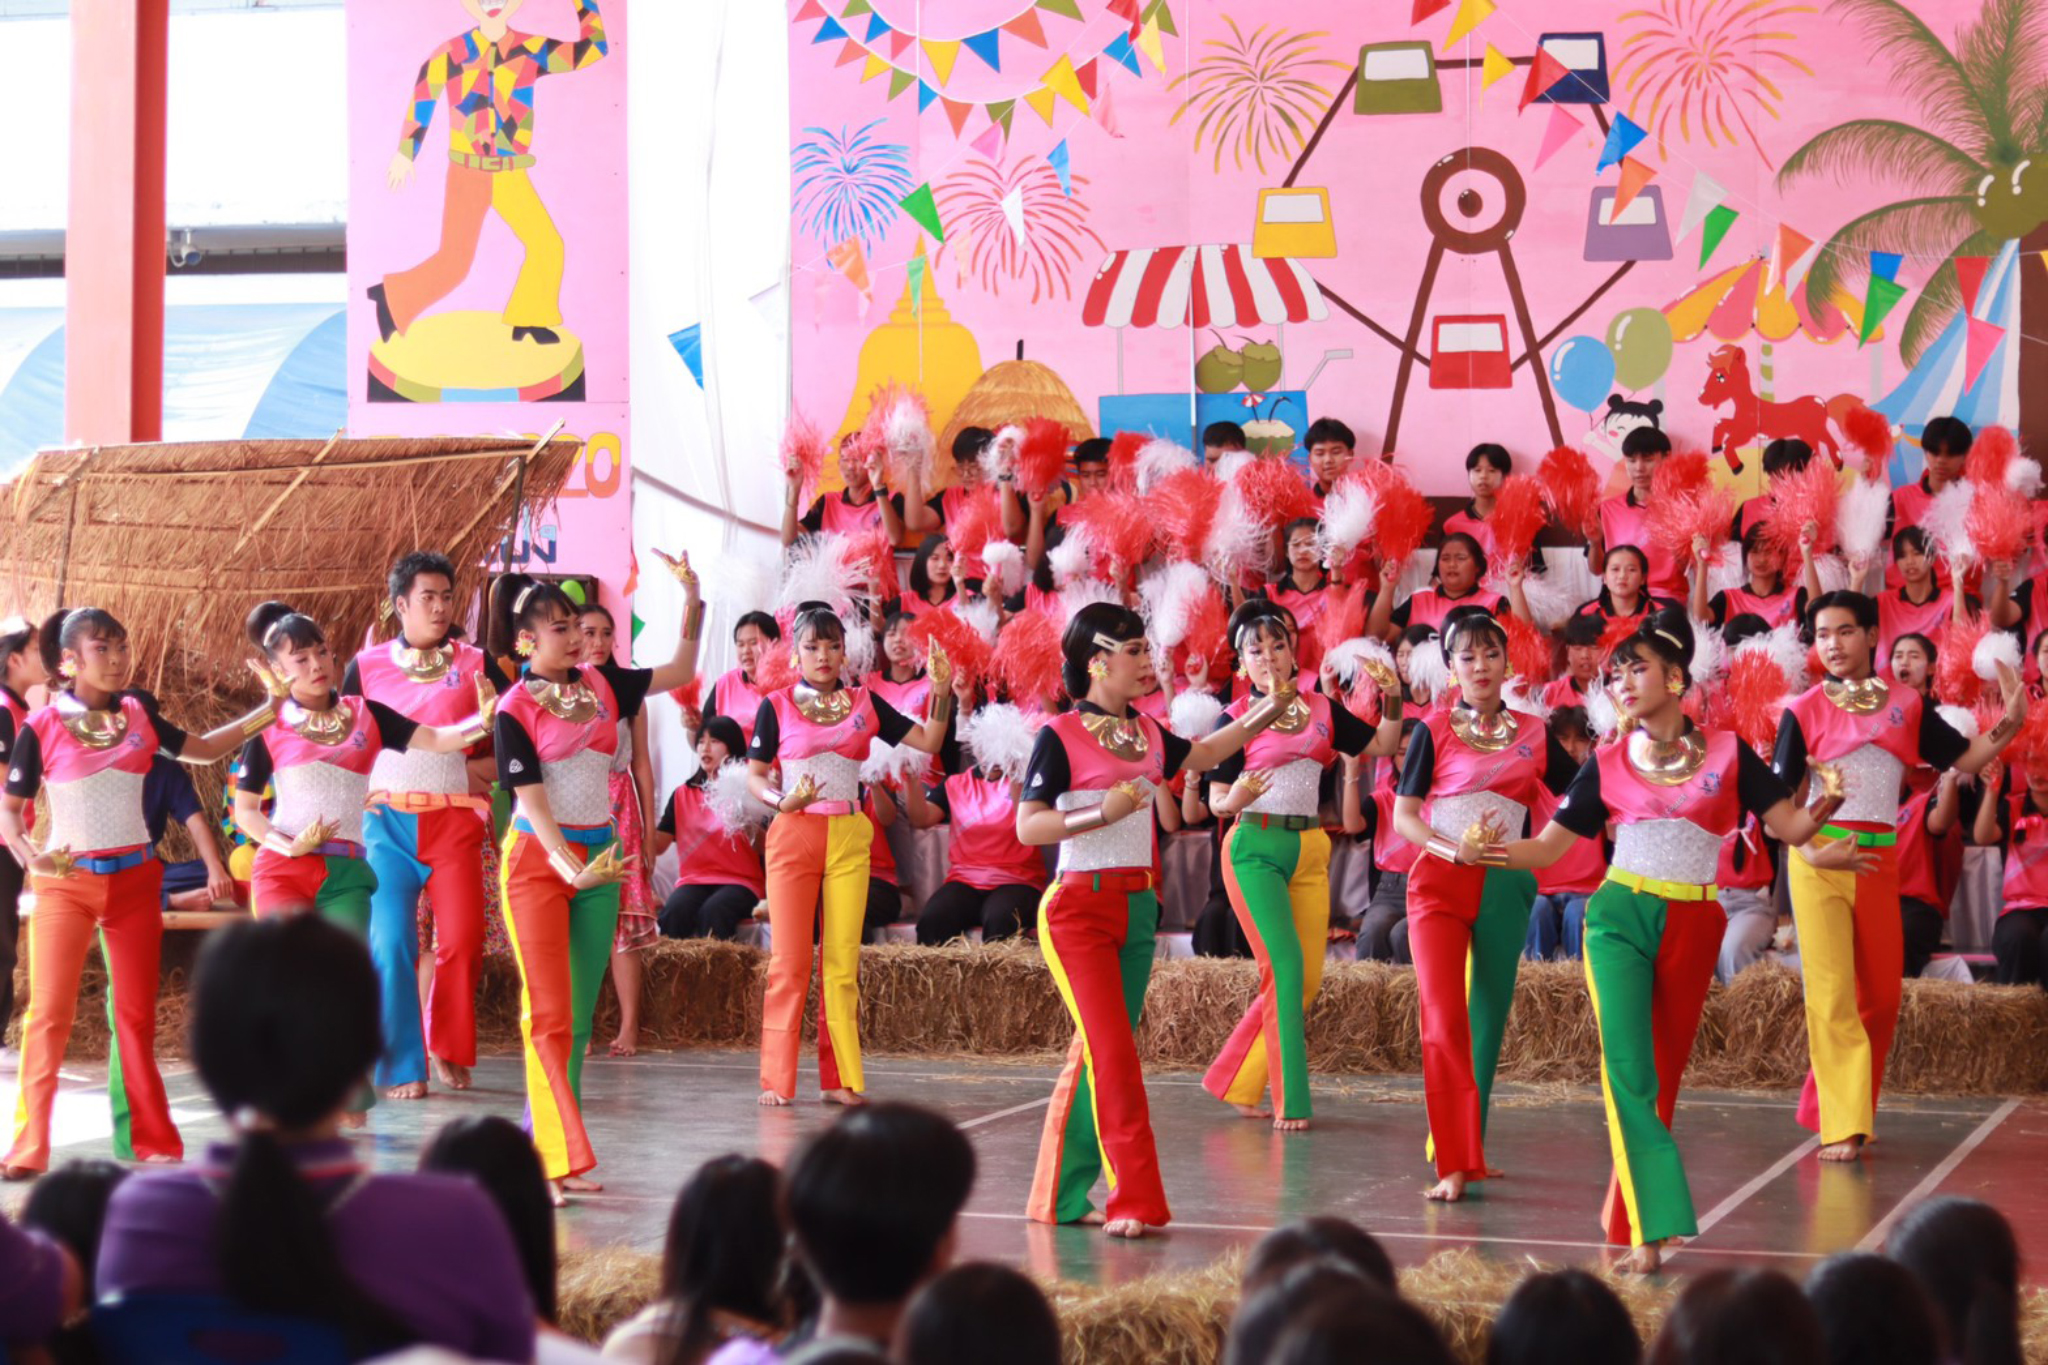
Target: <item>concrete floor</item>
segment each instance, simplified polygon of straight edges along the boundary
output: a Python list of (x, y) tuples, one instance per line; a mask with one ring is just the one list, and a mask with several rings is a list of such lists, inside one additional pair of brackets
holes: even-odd
[[(1059, 1278), (1112, 1283), (1154, 1271), (1202, 1265), (1292, 1216), (1337, 1213), (1370, 1228), (1404, 1264), (1459, 1245), (1505, 1259), (1588, 1264), (1602, 1255), (1595, 1220), (1609, 1162), (1600, 1096), (1594, 1088), (1502, 1086), (1497, 1093), (1488, 1156), (1510, 1174), (1457, 1206), (1427, 1204), (1419, 1078), (1320, 1078), (1315, 1129), (1287, 1137), (1231, 1114), (1201, 1091), (1195, 1074), (1166, 1072), (1149, 1079), (1154, 1124), (1176, 1220), (1169, 1236), (1116, 1244), (1092, 1230), (1035, 1226), (1020, 1216), (1054, 1068), (997, 1061), (869, 1059), (869, 1094), (925, 1104), (953, 1117), (975, 1140), (981, 1172), (964, 1227), (962, 1255), (1013, 1262)], [(1681, 1103), (1678, 1131), (1689, 1166), (1702, 1235), (1673, 1258), (1673, 1270), (1735, 1264), (1776, 1265), (1798, 1276), (1816, 1259), (1843, 1249), (1876, 1247), (1903, 1209), (1937, 1191), (1989, 1198), (2014, 1218), (2029, 1264), (2048, 1283), (2048, 1188), (2037, 1175), (2048, 1130), (2048, 1101), (1888, 1099), (1881, 1114), (1882, 1139), (1861, 1164), (1823, 1167), (1792, 1118), (1792, 1095), (1691, 1092)], [(571, 1246), (620, 1244), (658, 1254), (673, 1192), (701, 1160), (735, 1150), (779, 1161), (838, 1112), (815, 1102), (815, 1072), (805, 1071), (795, 1107), (760, 1109), (751, 1054), (693, 1051), (591, 1061), (585, 1074), (586, 1106), (606, 1191), (577, 1198), (561, 1219)], [(481, 1112), (520, 1115), (523, 1077), (516, 1057), (485, 1058), (472, 1091), (378, 1108), (360, 1146), (378, 1169), (409, 1169), (425, 1136), (450, 1117)], [(104, 1071), (68, 1068), (56, 1118), (56, 1160), (108, 1154)], [(180, 1069), (167, 1075), (176, 1116), (192, 1148), (224, 1132), (192, 1074)]]

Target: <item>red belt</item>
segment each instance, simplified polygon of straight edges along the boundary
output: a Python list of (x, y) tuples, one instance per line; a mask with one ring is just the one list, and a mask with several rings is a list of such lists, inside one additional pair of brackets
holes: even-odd
[(1111, 869), (1095, 871), (1078, 871), (1063, 873), (1059, 879), (1061, 885), (1101, 892), (1133, 894), (1154, 889), (1157, 882), (1151, 870), (1129, 870)]

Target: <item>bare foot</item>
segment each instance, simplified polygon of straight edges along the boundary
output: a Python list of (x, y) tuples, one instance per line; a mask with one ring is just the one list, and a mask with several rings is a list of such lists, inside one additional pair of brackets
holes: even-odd
[(428, 1087), (425, 1081), (400, 1084), (389, 1088), (382, 1093), (385, 1099), (393, 1101), (406, 1101), (424, 1099), (428, 1093)]
[(1615, 1267), (1616, 1273), (1636, 1275), (1656, 1273), (1661, 1267), (1663, 1243), (1659, 1242), (1650, 1242), (1634, 1248), (1616, 1262)]
[(0, 1179), (9, 1182), (21, 1182), (36, 1179), (43, 1173), (39, 1170), (22, 1166), (7, 1166), (0, 1169)]
[(166, 1153), (155, 1153), (140, 1159), (143, 1164), (154, 1165), (161, 1165), (182, 1164), (182, 1158)]
[(610, 1056), (616, 1058), (632, 1057), (637, 1055), (637, 1031), (629, 1035), (622, 1032), (610, 1043), (608, 1051)]
[(1241, 1104), (1233, 1103), (1231, 1107), (1235, 1109), (1241, 1116), (1250, 1119), (1267, 1119), (1272, 1117), (1272, 1110), (1259, 1104)]
[(1425, 1192), (1425, 1199), (1435, 1202), (1459, 1202), (1463, 1197), (1468, 1181), (1467, 1175), (1461, 1171), (1442, 1177), (1437, 1184)]
[(559, 1182), (549, 1180), (548, 1185), (549, 1198), (551, 1206), (555, 1208), (562, 1208), (567, 1206), (568, 1200)]
[(1103, 1211), (1092, 1209), (1076, 1220), (1077, 1225), (1088, 1226), (1103, 1226), (1107, 1221)]
[(1838, 1163), (1856, 1161), (1859, 1157), (1864, 1140), (1860, 1135), (1841, 1142), (1824, 1145), (1818, 1150), (1818, 1156), (1821, 1161)]
[(435, 1056), (432, 1060), (435, 1077), (454, 1091), (465, 1091), (471, 1088), (472, 1082), (471, 1072), (469, 1068)]
[(342, 1126), (347, 1129), (361, 1129), (365, 1127), (367, 1122), (367, 1113), (359, 1111), (350, 1111), (343, 1114), (341, 1120)]
[(1305, 1118), (1299, 1119), (1276, 1118), (1273, 1122), (1274, 1129), (1283, 1132), (1297, 1132), (1308, 1131), (1311, 1121)]
[(1485, 1169), (1484, 1179), (1506, 1179), (1506, 1172), (1498, 1168), (1495, 1168), (1489, 1165)]
[(602, 1192), (604, 1188), (602, 1183), (582, 1177), (572, 1176), (563, 1178), (559, 1183), (564, 1191), (570, 1193), (593, 1193)]
[(822, 1097), (823, 1102), (830, 1105), (838, 1105), (848, 1107), (859, 1107), (867, 1103), (864, 1095), (849, 1088), (841, 1088), (823, 1092)]
[(790, 1098), (778, 1094), (770, 1090), (765, 1090), (759, 1095), (758, 1104), (764, 1107), (787, 1107), (791, 1102)]
[(1148, 1233), (1147, 1225), (1136, 1219), (1118, 1219), (1104, 1223), (1104, 1230), (1107, 1235), (1113, 1238), (1132, 1240), (1144, 1238)]

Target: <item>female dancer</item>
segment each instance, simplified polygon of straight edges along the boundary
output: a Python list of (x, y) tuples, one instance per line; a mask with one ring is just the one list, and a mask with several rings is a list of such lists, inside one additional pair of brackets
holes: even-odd
[[(17, 616), (0, 623), (0, 772), (7, 769), (16, 739), (25, 727), (32, 710), (24, 697), (28, 690), (49, 681), (36, 646), (37, 627), (25, 617)], [(0, 859), (0, 1020), (12, 1019), (14, 1000), (14, 970), (18, 959), (19, 899), (25, 885), (25, 868), (11, 857)], [(34, 817), (32, 805), (24, 813), (24, 828), (33, 828)]]
[[(648, 746), (645, 710), (630, 720), (619, 720), (619, 735), (608, 778), (613, 822), (629, 872), (621, 883), (619, 921), (611, 958), (611, 972), (620, 1011), (620, 1026), (608, 1052), (613, 1057), (635, 1056), (644, 981), (640, 951), (660, 938), (650, 874), (653, 857), (646, 852), (652, 838), (649, 823), (653, 814), (653, 772)], [(585, 604), (578, 617), (578, 628), (584, 643), (584, 663), (594, 666), (614, 660), (616, 644), (615, 622), (609, 610), (598, 604)]]
[(1462, 699), (1456, 707), (1430, 713), (1411, 739), (1394, 809), (1395, 831), (1427, 854), (1416, 862), (1409, 879), (1410, 944), (1418, 976), (1427, 1114), (1439, 1182), (1427, 1192), (1430, 1200), (1459, 1201), (1468, 1182), (1496, 1175), (1484, 1162), (1483, 1142), (1490, 1092), (1536, 890), (1534, 876), (1500, 866), (1467, 867), (1458, 860), (1458, 839), (1489, 812), (1511, 833), (1521, 834), (1543, 786), (1561, 794), (1577, 766), (1537, 717), (1507, 710), (1501, 700), (1507, 665), (1507, 638), (1499, 622), (1483, 609), (1465, 607), (1446, 619), (1444, 643)]
[[(1034, 742), (1017, 817), (1017, 838), (1028, 846), (1059, 844), (1058, 874), (1039, 908), (1040, 946), (1077, 1030), (1046, 1119), (1027, 1217), (1046, 1223), (1103, 1222), (1109, 1236), (1134, 1239), (1169, 1221), (1134, 1038), (1152, 965), (1158, 916), (1154, 796), (1177, 772), (1211, 770), (1290, 709), (1295, 700), (1291, 679), (1210, 736), (1190, 744), (1131, 708), (1157, 682), (1142, 619), (1135, 611), (1115, 604), (1092, 603), (1075, 613), (1062, 640), (1064, 685), (1079, 705), (1047, 722)], [(1088, 1196), (1105, 1169), (1110, 1183), (1106, 1214), (1094, 1212)]]
[[(1815, 801), (1801, 810), (1783, 781), (1730, 730), (1698, 730), (1682, 711), (1693, 650), (1693, 631), (1682, 610), (1667, 608), (1649, 616), (1612, 656), (1614, 698), (1634, 727), (1623, 741), (1602, 748), (1580, 768), (1555, 816), (1537, 837), (1510, 842), (1494, 811), (1457, 849), (1461, 865), (1486, 859), (1510, 870), (1539, 869), (1555, 864), (1581, 839), (1599, 839), (1610, 821), (1617, 828), (1610, 867), (1586, 908), (1583, 959), (1599, 1032), (1614, 1174), (1603, 1219), (1610, 1241), (1635, 1247), (1622, 1268), (1642, 1273), (1657, 1270), (1665, 1241), (1698, 1232), (1681, 1156), (1670, 1132), (1680, 1079), (1692, 1047), (1726, 926), (1713, 883), (1722, 848), (1754, 814), (1773, 838), (1795, 847), (1807, 845), (1842, 802), (1840, 775), (1824, 768)], [(1858, 850), (1848, 841), (1813, 856), (1846, 867)]]
[[(1305, 1010), (1319, 988), (1330, 920), (1329, 841), (1319, 816), (1319, 790), (1324, 772), (1341, 756), (1391, 757), (1400, 743), (1402, 707), (1398, 682), (1388, 673), (1375, 679), (1384, 701), (1377, 731), (1320, 693), (1298, 693), (1279, 718), (1209, 775), (1209, 808), (1220, 817), (1234, 817), (1221, 852), (1226, 891), (1260, 968), (1260, 990), (1205, 1076), (1206, 1089), (1247, 1117), (1267, 1118), (1282, 1132), (1307, 1129), (1311, 1113), (1304, 1031)], [(1253, 691), (1224, 712), (1223, 721), (1234, 720), (1296, 678), (1294, 621), (1285, 608), (1254, 598), (1235, 611), (1228, 634)], [(1260, 1108), (1270, 1077), (1273, 1108)]]
[[(58, 1071), (73, 1022), (79, 979), (91, 942), (98, 937), (106, 964), (113, 1029), (109, 1070), (116, 1156), (165, 1163), (183, 1155), (153, 1051), (163, 923), (159, 903), (162, 870), (151, 845), (141, 799), (145, 777), (157, 752), (190, 764), (210, 764), (271, 723), (278, 711), (274, 694), (251, 714), (196, 736), (162, 718), (152, 694), (127, 688), (133, 664), (127, 631), (108, 611), (86, 607), (56, 612), (39, 627), (37, 646), (44, 668), (62, 681), (51, 702), (31, 715), (16, 735), (0, 815), (0, 838), (31, 880), (37, 904), (29, 941), (29, 1007), (22, 1026), (18, 1100), (12, 1144), (3, 1161), (5, 1179), (26, 1179), (46, 1169)], [(49, 804), (48, 852), (38, 855), (30, 844), (23, 812), (40, 792)]]
[(708, 800), (711, 780), (727, 763), (743, 758), (746, 747), (736, 720), (725, 716), (707, 717), (697, 740), (698, 771), (671, 794), (650, 845), (651, 856), (658, 859), (673, 842), (678, 848), (678, 881), (658, 916), (662, 934), (675, 938), (708, 937), (730, 940), (765, 894), (765, 884), (758, 844), (759, 830), (752, 824), (732, 833)]
[(597, 1163), (580, 1114), (580, 1081), (598, 989), (616, 936), (620, 884), (631, 867), (616, 854), (609, 778), (623, 720), (637, 715), (646, 696), (691, 682), (703, 612), (696, 578), (685, 555), (672, 559), (656, 551), (684, 588), (685, 618), (672, 660), (652, 669), (625, 668), (609, 660), (585, 665), (575, 605), (560, 588), (517, 574), (502, 575), (493, 588), (490, 644), (494, 653), (511, 653), (525, 661), (521, 677), (497, 708), (493, 730), (499, 781), (513, 796), (517, 814), (501, 845), (500, 882), (502, 909), (522, 981), (521, 1022), (531, 1127), (558, 1203), (566, 1192), (601, 1189), (581, 1176)]
[[(859, 768), (876, 739), (937, 754), (945, 738), (953, 707), (952, 666), (934, 642), (926, 670), (933, 686), (928, 720), (916, 723), (865, 689), (843, 683), (846, 626), (826, 603), (808, 602), (799, 607), (790, 631), (800, 681), (761, 702), (748, 755), (751, 791), (780, 814), (770, 824), (765, 847), (772, 957), (764, 1007), (759, 1104), (785, 1106), (794, 1098), (802, 1014), (811, 975), (814, 927), (822, 905), (821, 1085), (826, 1103), (864, 1104), (858, 1032), (858, 956), (867, 905), (873, 823), (862, 813)], [(772, 785), (770, 772), (779, 766), (782, 786)]]

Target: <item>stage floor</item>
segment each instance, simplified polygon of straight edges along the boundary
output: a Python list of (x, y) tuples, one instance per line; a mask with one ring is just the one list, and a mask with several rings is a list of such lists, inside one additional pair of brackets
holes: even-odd
[[(1591, 1087), (1502, 1085), (1496, 1096), (1488, 1155), (1510, 1175), (1453, 1207), (1426, 1203), (1420, 1078), (1317, 1078), (1315, 1128), (1283, 1136), (1262, 1122), (1239, 1119), (1203, 1093), (1195, 1074), (1165, 1073), (1149, 1078), (1153, 1120), (1176, 1222), (1165, 1237), (1114, 1243), (1095, 1230), (1031, 1225), (1021, 1216), (1054, 1067), (989, 1060), (869, 1059), (869, 1095), (924, 1104), (950, 1115), (974, 1140), (981, 1168), (962, 1234), (962, 1256), (1012, 1262), (1043, 1275), (1105, 1284), (1206, 1263), (1291, 1217), (1320, 1212), (1352, 1218), (1384, 1240), (1398, 1263), (1416, 1263), (1445, 1248), (1470, 1247), (1494, 1259), (1587, 1264), (1602, 1256), (1595, 1219), (1610, 1161), (1599, 1093)], [(2048, 1283), (2048, 1188), (2037, 1176), (2048, 1141), (2048, 1100), (1900, 1098), (1884, 1104), (1881, 1140), (1860, 1164), (1824, 1167), (1814, 1156), (1815, 1143), (1792, 1123), (1792, 1095), (1692, 1092), (1682, 1100), (1678, 1125), (1700, 1216), (1701, 1236), (1671, 1258), (1673, 1272), (1727, 1265), (1774, 1265), (1796, 1276), (1833, 1251), (1876, 1247), (1904, 1209), (1938, 1191), (1989, 1199), (2012, 1217), (2036, 1283)], [(658, 1255), (673, 1193), (701, 1160), (735, 1150), (783, 1162), (801, 1140), (840, 1113), (815, 1101), (815, 1070), (804, 1071), (796, 1106), (761, 1109), (752, 1054), (708, 1051), (591, 1059), (585, 1073), (586, 1107), (606, 1191), (577, 1197), (561, 1218), (571, 1246), (625, 1245)], [(379, 1106), (359, 1147), (379, 1169), (410, 1169), (425, 1136), (449, 1118), (483, 1112), (518, 1118), (524, 1095), (516, 1056), (485, 1058), (472, 1091)], [(108, 1155), (104, 1068), (68, 1067), (57, 1114), (55, 1159)], [(189, 1149), (223, 1133), (193, 1074), (181, 1067), (166, 1077)], [(0, 1075), (0, 1100), (12, 1111), (12, 1075)], [(7, 1187), (6, 1208), (18, 1209), (22, 1187)]]

